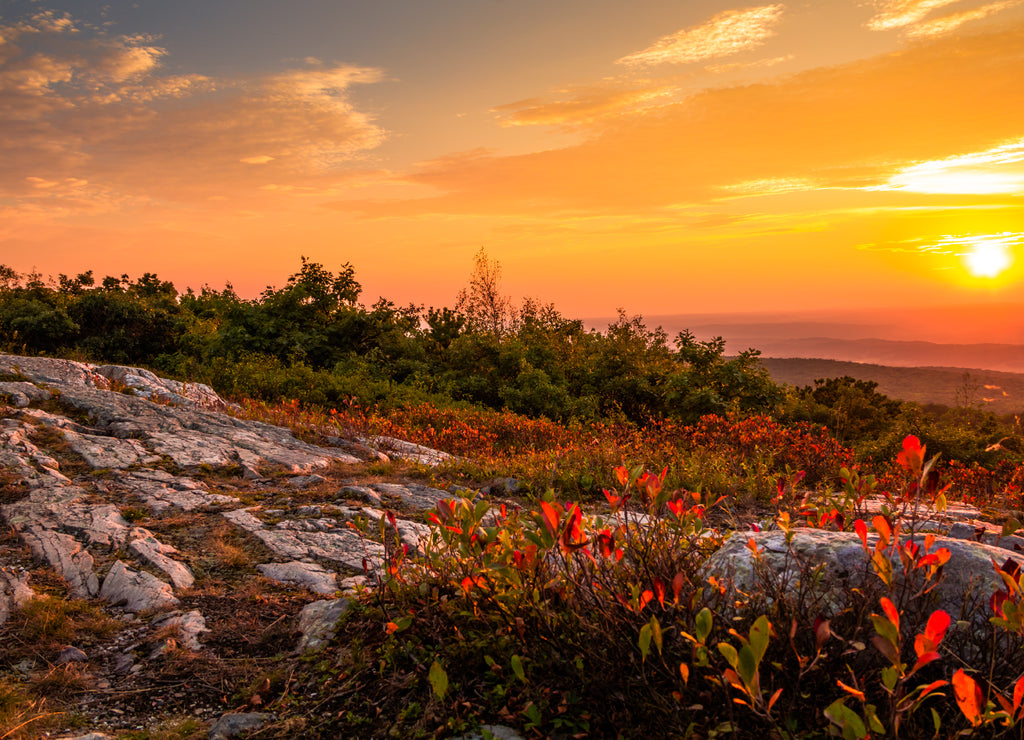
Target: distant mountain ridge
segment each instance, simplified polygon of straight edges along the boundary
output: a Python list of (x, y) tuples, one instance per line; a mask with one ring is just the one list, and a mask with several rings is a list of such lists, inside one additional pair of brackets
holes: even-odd
[(877, 339), (837, 339), (825, 337), (809, 337), (789, 339), (775, 339), (751, 344), (766, 357), (789, 358), (825, 358), (843, 361), (905, 367), (947, 367), (1020, 373), (1024, 373), (1024, 345), (987, 343), (969, 344), (944, 344), (922, 341), (904, 341)]
[(878, 383), (878, 392), (895, 399), (923, 404), (934, 403), (954, 407), (965, 405), (989, 411), (998, 415), (1019, 414), (1024, 412), (1024, 374), (960, 367), (900, 367), (822, 359), (761, 357), (762, 364), (777, 383), (798, 387), (810, 386), (818, 379), (848, 376), (861, 380), (869, 380)]

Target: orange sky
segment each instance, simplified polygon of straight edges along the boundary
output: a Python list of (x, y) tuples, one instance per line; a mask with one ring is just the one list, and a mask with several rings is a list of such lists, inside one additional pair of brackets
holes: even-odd
[(886, 307), (1024, 300), (1024, 1), (862, 0), (745, 5), (594, 0), (497, 4), (450, 0), (377, 3), (238, 0), (114, 3), (83, 16), (78, 4), (11, 1), (0, 13), (0, 262), (23, 272), (112, 274), (154, 272), (182, 287), (233, 283), (243, 296), (284, 281), (304, 255), (332, 269), (351, 261), (371, 303), (380, 294), (400, 303), (452, 305), (480, 246), (501, 262), (506, 292), (554, 302), (569, 316), (612, 315), (617, 307), (644, 314)]

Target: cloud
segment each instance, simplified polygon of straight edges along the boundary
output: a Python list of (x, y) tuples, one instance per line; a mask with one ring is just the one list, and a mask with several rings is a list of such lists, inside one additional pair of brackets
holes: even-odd
[(105, 204), (117, 199), (116, 193), (132, 193), (134, 199), (205, 199), (237, 185), (255, 191), (266, 181), (251, 181), (265, 173), (283, 186), (291, 178), (314, 175), (339, 166), (383, 141), (384, 132), (349, 100), (352, 86), (381, 80), (380, 70), (344, 64), (321, 64), (255, 79), (214, 79), (199, 75), (166, 74), (162, 67), (169, 54), (153, 37), (116, 35), (80, 24), (69, 17), (46, 12), (0, 26), (0, 157), (6, 164), (0, 172), (0, 200), (30, 205), (40, 194), (32, 182), (88, 181), (91, 189), (54, 188), (52, 198), (66, 192), (69, 203), (82, 204), (90, 192)]
[(919, 22), (933, 11), (956, 3), (961, 0), (875, 0), (874, 6), (879, 10), (868, 22), (868, 27), (873, 30), (880, 31), (906, 27)]
[(733, 54), (760, 46), (775, 33), (774, 29), (781, 17), (784, 7), (781, 3), (738, 10), (728, 10), (715, 15), (706, 24), (681, 30), (673, 34), (663, 37), (647, 48), (619, 59), (617, 63), (639, 67), (670, 63), (675, 64), (689, 63)]
[(981, 20), (989, 16), (1020, 4), (1021, 0), (1005, 0), (985, 5), (975, 9), (952, 14), (912, 26), (907, 33), (912, 36), (936, 36), (950, 33), (966, 23), (977, 20)]
[(575, 126), (591, 124), (600, 119), (632, 112), (638, 112), (671, 101), (679, 90), (673, 85), (630, 89), (622, 86), (609, 84), (604, 86), (575, 87), (556, 92), (560, 99), (548, 100), (537, 97), (518, 101), (493, 108), (492, 112), (499, 114), (503, 126), (526, 126), (533, 125), (556, 126)]
[[(370, 215), (461, 213), (558, 213), (565, 209), (601, 210), (609, 213), (642, 212), (722, 199), (723, 189), (747, 182), (752, 190), (794, 187), (795, 182), (812, 181), (817, 192), (885, 185), (895, 175), (916, 163), (944, 159), (955, 153), (984, 152), (1021, 137), (1024, 114), (1024, 24), (1002, 31), (960, 38), (945, 37), (916, 44), (897, 52), (839, 66), (816, 69), (767, 83), (706, 90), (643, 115), (596, 120), (580, 144), (523, 155), (503, 156), (481, 151), (449, 156), (426, 163), (407, 177), (410, 182), (434, 189), (435, 197), (364, 205)], [(864, 193), (862, 201), (881, 196)]]
[(983, 151), (949, 157), (937, 160), (916, 163), (902, 168), (891, 175), (884, 184), (865, 188), (871, 190), (899, 190), (911, 192), (939, 194), (1008, 194), (1024, 192), (1024, 139), (1018, 139)]
[(876, 32), (903, 28), (910, 37), (926, 37), (943, 35), (951, 32), (968, 22), (983, 19), (991, 15), (1020, 4), (1020, 0), (1002, 0), (971, 9), (929, 20), (924, 20), (933, 12), (960, 2), (960, 0), (876, 0), (874, 4), (878, 11), (868, 22), (868, 27)]

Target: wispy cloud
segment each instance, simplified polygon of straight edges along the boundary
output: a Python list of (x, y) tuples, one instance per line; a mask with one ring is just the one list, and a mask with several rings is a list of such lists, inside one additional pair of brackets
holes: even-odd
[(1020, 4), (1022, 0), (1003, 0), (999, 2), (994, 2), (974, 9), (948, 15), (914, 25), (907, 32), (912, 36), (936, 36), (950, 33), (966, 23), (983, 19), (987, 17)]
[(868, 22), (868, 27), (873, 30), (880, 31), (906, 27), (921, 21), (931, 12), (956, 3), (961, 0), (875, 0), (874, 4), (878, 11)]
[[(358, 109), (349, 98), (352, 86), (381, 80), (380, 70), (344, 64), (322, 64), (256, 79), (223, 79), (165, 73), (163, 66), (169, 54), (154, 37), (117, 35), (79, 23), (68, 16), (47, 11), (0, 26), (0, 158), (6, 163), (0, 172), (0, 200), (28, 206), (42, 198), (64, 198), (69, 207), (84, 203), (90, 194), (105, 203), (122, 191), (137, 199), (204, 199), (233, 183), (256, 190), (267, 181), (250, 181), (255, 177), (274, 177), (276, 181), (327, 171), (380, 144), (385, 134), (366, 113)], [(41, 188), (39, 183), (62, 183), (61, 187)]]
[(610, 84), (570, 88), (553, 93), (554, 100), (537, 97), (513, 102), (496, 107), (491, 110), (500, 116), (502, 125), (513, 126), (543, 125), (548, 126), (575, 126), (591, 124), (605, 117), (644, 110), (672, 101), (679, 90), (673, 85), (661, 85), (635, 89)]
[(585, 141), (575, 145), (518, 156), (499, 156), (485, 151), (436, 159), (408, 176), (409, 182), (435, 189), (436, 197), (380, 205), (379, 214), (470, 213), (517, 213), (574, 208), (636, 212), (723, 199), (723, 189), (735, 196), (800, 191), (808, 181), (816, 192), (840, 187), (847, 193), (861, 191), (864, 204), (880, 194), (865, 191), (866, 187), (907, 188), (898, 175), (924, 162), (945, 161), (946, 168), (959, 162), (943, 160), (951, 152), (985, 151), (993, 161), (1015, 161), (1021, 152), (1015, 144), (1004, 149), (993, 145), (1020, 137), (1019, 116), (1024, 116), (1024, 62), (1019, 51), (1024, 45), (1024, 25), (978, 36), (937, 38), (888, 55), (788, 76), (773, 83), (710, 89), (658, 108), (643, 116), (617, 117), (595, 121)]
[(961, 2), (961, 0), (875, 0), (877, 12), (868, 22), (868, 27), (877, 31), (903, 29), (909, 36), (920, 37), (938, 36), (949, 33), (969, 22), (979, 20), (1020, 4), (1020, 0), (1002, 0), (936, 18), (927, 19), (933, 12)]
[(775, 34), (775, 27), (781, 18), (784, 6), (780, 3), (738, 10), (728, 10), (714, 16), (705, 24), (681, 30), (673, 34), (663, 37), (647, 48), (619, 59), (618, 63), (633, 66), (643, 67), (669, 63), (676, 64), (696, 62), (729, 55), (758, 47)]
[(901, 169), (892, 175), (885, 184), (864, 188), (868, 190), (899, 190), (911, 192), (939, 194), (992, 194), (1024, 192), (1024, 139), (1019, 139), (979, 152), (916, 163)]

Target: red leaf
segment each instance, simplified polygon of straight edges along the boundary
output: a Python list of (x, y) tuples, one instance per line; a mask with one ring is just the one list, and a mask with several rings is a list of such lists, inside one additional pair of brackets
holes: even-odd
[(868, 549), (867, 540), (867, 527), (865, 523), (862, 519), (857, 519), (854, 524), (855, 530), (862, 542), (862, 545), (866, 551)]
[(877, 515), (873, 518), (872, 523), (880, 538), (878, 545), (876, 549), (887, 547), (891, 534), (891, 528), (887, 520), (882, 515)]
[(830, 620), (825, 619), (818, 615), (815, 621), (814, 627), (816, 644), (816, 650), (820, 651), (824, 645), (831, 636), (830, 624)]
[(1024, 676), (1021, 676), (1015, 684), (1013, 696), (1013, 710), (1015, 714), (1021, 706), (1022, 700), (1024, 700)]
[(685, 583), (685, 577), (682, 572), (677, 572), (673, 579), (673, 585), (672, 583), (674, 602), (678, 605), (680, 594)]
[(607, 489), (603, 489), (603, 492), (614, 512), (618, 509), (622, 501), (622, 497), (616, 495), (612, 492)]
[(639, 611), (642, 611), (651, 600), (653, 599), (654, 595), (651, 590), (644, 590), (640, 597), (639, 606)]
[(957, 704), (964, 715), (974, 727), (980, 724), (982, 716), (983, 698), (982, 691), (978, 684), (960, 668), (952, 675), (952, 683)]
[(542, 520), (544, 525), (553, 537), (557, 534), (559, 527), (560, 515), (557, 509), (544, 500), (540, 502), (542, 513)]
[(614, 471), (620, 484), (624, 487), (628, 485), (629, 481), (629, 474), (624, 466), (619, 466), (614, 469)]
[(896, 627), (897, 633), (899, 630), (899, 624), (900, 616), (898, 611), (892, 601), (887, 597), (882, 597), (880, 601), (882, 608), (890, 622)]
[(925, 449), (916, 436), (911, 435), (906, 437), (903, 443), (903, 450), (897, 456), (897, 461), (905, 470), (916, 473), (921, 470), (924, 461)]
[(664, 608), (664, 603), (666, 591), (664, 582), (659, 578), (655, 578), (653, 582), (654, 592), (662, 608)]
[(942, 610), (936, 610), (930, 616), (925, 629), (925, 635), (932, 644), (934, 650), (943, 639), (951, 622), (951, 618), (949, 614)]

